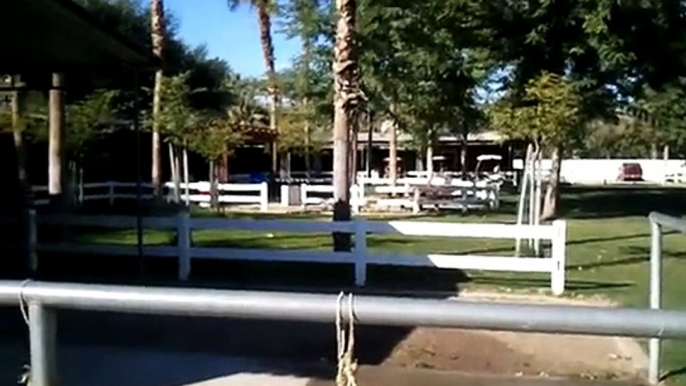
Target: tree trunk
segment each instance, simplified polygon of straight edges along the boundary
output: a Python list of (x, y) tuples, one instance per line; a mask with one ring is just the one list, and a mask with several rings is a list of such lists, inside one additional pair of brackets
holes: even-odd
[(210, 191), (210, 205), (212, 209), (218, 210), (219, 206), (219, 202), (217, 180), (218, 174), (215, 160), (209, 160), (209, 169)]
[(373, 161), (372, 155), (373, 153), (373, 131), (372, 118), (371, 111), (367, 111), (367, 130), (368, 134), (367, 143), (366, 171), (367, 177), (371, 179), (371, 173), (373, 165), (372, 161)]
[(223, 183), (228, 183), (229, 181), (229, 161), (228, 152), (224, 151), (219, 162), (218, 181), (218, 182)]
[(64, 93), (63, 89), (64, 85), (64, 75), (56, 73), (52, 75), (52, 88), (49, 92), (49, 192), (51, 203), (57, 210), (64, 210), (66, 205), (65, 188), (66, 183), (65, 162), (65, 149), (64, 145), (65, 135), (65, 108)]
[[(395, 186), (397, 181), (397, 126), (398, 124), (394, 116), (391, 119), (391, 125), (389, 133), (389, 160), (388, 164), (390, 181), (392, 186)], [(396, 109), (395, 104), (391, 104), (391, 113), (395, 115)]]
[[(153, 101), (152, 146), (152, 164), (151, 177), (156, 196), (162, 193), (161, 170), (161, 145), (160, 126), (159, 122), (161, 109), (161, 86), (163, 75), (163, 71), (161, 67), (155, 74), (155, 79)], [(151, 34), (153, 49), (153, 54), (158, 57), (162, 64), (164, 63), (165, 39), (165, 27), (164, 6), (162, 0), (151, 0)]]
[(461, 175), (461, 179), (463, 180), (467, 180), (468, 178), (467, 157), (468, 155), (468, 143), (466, 137), (464, 137), (461, 141), (460, 153)]
[(651, 145), (650, 149), (650, 153), (651, 159), (655, 160), (658, 159), (658, 146), (657, 142), (652, 142)]
[(180, 174), (181, 170), (180, 165), (180, 158), (179, 149), (175, 147), (174, 152), (174, 167), (176, 172), (174, 176), (174, 199), (176, 204), (180, 204), (180, 181), (181, 179)]
[(415, 168), (414, 170), (418, 171), (422, 171), (425, 170), (425, 166), (426, 164), (424, 158), (424, 152), (421, 150), (417, 150), (415, 157), (416, 157)]
[(429, 140), (427, 144), (426, 159), (426, 169), (428, 173), (427, 174), (428, 179), (431, 180), (433, 176), (434, 169), (433, 158), (433, 144), (431, 140)]
[(312, 170), (311, 161), (311, 135), (309, 122), (305, 121), (305, 150), (304, 154), (305, 172), (308, 182), (311, 177), (311, 168)]
[(14, 147), (17, 153), (17, 158), (18, 168), (17, 173), (19, 177), (19, 182), (24, 190), (26, 189), (28, 182), (28, 175), (26, 171), (26, 147), (24, 144), (24, 124), (22, 115), (24, 110), (24, 105), (23, 101), (24, 95), (21, 89), (24, 85), (21, 81), (21, 75), (14, 75), (12, 78), (12, 86), (16, 88), (12, 93), (12, 104), (11, 108), (12, 112), (12, 131), (14, 139)]
[[(268, 80), (268, 91), (270, 96), (269, 117), (269, 122), (270, 130), (274, 133), (278, 132), (277, 112), (279, 103), (279, 94), (277, 81), (276, 79), (274, 53), (271, 31), (271, 21), (268, 8), (269, 4), (269, 0), (257, 0), (256, 4), (258, 13), (258, 22), (260, 33), (260, 39), (266, 73)], [(273, 145), (272, 154), (272, 172), (276, 175), (279, 171), (279, 154), (277, 142), (278, 136)], [(282, 173), (283, 175), (283, 168), (281, 168)]]
[(563, 148), (559, 146), (552, 151), (552, 166), (549, 181), (546, 190), (543, 208), (541, 215), (541, 220), (545, 221), (546, 220), (557, 218), (558, 214), (560, 197), (559, 185), (560, 181), (561, 161), (563, 156)]
[(300, 83), (302, 88), (301, 92), (303, 96), (302, 101), (302, 107), (305, 114), (304, 131), (305, 137), (304, 160), (306, 177), (308, 181), (311, 177), (311, 164), (310, 160), (311, 154), (311, 129), (309, 119), (311, 118), (310, 111), (310, 102), (308, 96), (310, 93), (309, 80), (310, 74), (311, 52), (311, 37), (306, 33), (301, 34), (301, 54), (302, 58), (301, 69), (301, 81)]
[(190, 192), (189, 183), (190, 185), (189, 176), (189, 166), (187, 149), (185, 146), (183, 149), (183, 159), (184, 181), (184, 188), (185, 200), (186, 206), (190, 207)]
[[(356, 4), (355, 0), (336, 0), (335, 4), (337, 15), (333, 70), (334, 90), (334, 122), (333, 126), (334, 162), (334, 221), (349, 221), (351, 217), (351, 209), (349, 203), (350, 184), (348, 167), (349, 163), (349, 136), (353, 129), (359, 95), (357, 73), (357, 59), (355, 49), (355, 20)], [(339, 251), (349, 251), (351, 238), (349, 234), (334, 233), (334, 250)]]
[(170, 141), (168, 144), (169, 160), (171, 179), (172, 185), (177, 179), (177, 177), (179, 172), (177, 168), (176, 169), (174, 150), (173, 146)]
[(351, 133), (350, 146), (350, 162), (349, 166), (350, 176), (349, 180), (352, 185), (356, 182), (357, 164), (357, 150), (358, 144), (357, 137), (358, 133), (357, 122), (357, 116)]

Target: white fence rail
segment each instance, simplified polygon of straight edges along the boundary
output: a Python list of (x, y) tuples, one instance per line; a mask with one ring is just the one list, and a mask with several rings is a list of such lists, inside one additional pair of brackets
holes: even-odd
[[(106, 181), (108, 182), (88, 183), (79, 185), (76, 190), (76, 199), (81, 203), (88, 201), (108, 201), (110, 205), (114, 204), (115, 200), (126, 199), (136, 199), (137, 196), (135, 190), (138, 185), (134, 182), (128, 182)], [(39, 206), (48, 205), (50, 201), (48, 197), (48, 186), (33, 186), (32, 191), (36, 198), (33, 201), (34, 205)], [(149, 183), (142, 183), (141, 187), (145, 190), (141, 196), (144, 199), (149, 199), (153, 197), (151, 190), (155, 187)]]
[[(177, 257), (179, 264), (178, 274), (181, 280), (186, 280), (191, 272), (192, 258), (329, 263), (354, 263), (356, 285), (365, 285), (367, 278), (367, 268), (369, 264), (380, 265), (519, 272), (539, 272), (550, 273), (552, 293), (561, 294), (565, 286), (565, 255), (566, 225), (564, 221), (557, 221), (550, 225), (531, 226), (527, 225), (483, 224), (397, 221), (383, 222), (357, 220), (349, 222), (339, 222), (276, 220), (238, 220), (219, 218), (191, 218), (188, 213), (183, 212), (174, 217), (143, 217), (142, 222), (144, 228), (177, 230), (177, 246), (145, 246), (142, 251), (146, 256)], [(368, 253), (368, 237), (369, 233), (430, 237), (499, 238), (503, 239), (530, 238), (552, 240), (551, 257), (520, 257), (436, 254), (411, 255), (383, 253)], [(208, 229), (229, 230), (247, 230), (259, 232), (331, 233), (338, 232), (354, 235), (354, 249), (350, 252), (310, 251), (304, 250), (271, 250), (199, 247), (192, 245), (192, 231)], [(134, 228), (137, 218), (128, 216), (81, 216), (47, 215), (36, 217), (39, 224), (52, 224), (115, 228)], [(136, 256), (138, 247), (121, 245), (60, 243), (56, 244), (42, 244), (30, 246), (30, 250)], [(35, 221), (33, 221), (31, 240), (37, 240)], [(37, 267), (37, 262), (31, 266)]]
[[(464, 209), (483, 208), (498, 209), (500, 201), (499, 186), (485, 182), (477, 183), (461, 180), (459, 184), (447, 185), (430, 185), (419, 183), (399, 183), (395, 186), (382, 184), (377, 180), (372, 185), (362, 181), (357, 185), (351, 186), (350, 201), (353, 213), (359, 213), (361, 207), (368, 206), (373, 206), (377, 208), (411, 208), (414, 213), (419, 213), (423, 207), (432, 206), (438, 208), (459, 208)], [(315, 185), (301, 184), (299, 203), (304, 210), (308, 205), (333, 205), (333, 185)], [(281, 190), (281, 205), (288, 206), (291, 201), (290, 186), (282, 185)], [(431, 197), (422, 189), (431, 187), (444, 190), (444, 196), (439, 199)]]
[[(268, 212), (268, 184), (264, 182), (256, 184), (244, 184), (222, 183), (217, 184), (218, 198), (218, 203), (245, 204), (258, 204), (262, 212)], [(211, 201), (210, 190), (211, 187), (210, 182), (205, 181), (201, 182), (192, 182), (188, 184), (188, 189), (189, 193), (188, 198), (189, 202), (198, 203), (204, 207), (209, 206)], [(186, 201), (186, 183), (180, 183), (180, 197), (182, 201)], [(174, 182), (168, 182), (164, 186), (172, 192), (174, 188)], [(244, 194), (230, 194), (237, 192)]]
[[(304, 209), (309, 205), (333, 205), (334, 201), (333, 197), (334, 189), (333, 185), (316, 185), (300, 184), (300, 203), (302, 208)], [(352, 185), (350, 188), (350, 203), (353, 213), (359, 213), (359, 211), (361, 204), (357, 185)]]

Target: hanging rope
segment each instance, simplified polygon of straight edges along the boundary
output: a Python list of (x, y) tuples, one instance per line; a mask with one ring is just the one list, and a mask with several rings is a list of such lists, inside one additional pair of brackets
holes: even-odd
[(28, 327), (29, 324), (29, 319), (26, 302), (24, 298), (24, 288), (32, 281), (29, 279), (27, 279), (21, 282), (18, 298), (20, 311), (25, 322)]
[[(27, 279), (22, 282), (20, 288), (18, 296), (18, 300), (20, 311), (25, 322), (28, 327), (29, 324), (29, 315), (27, 309), (27, 303), (24, 297), (24, 288), (29, 284), (31, 280)], [(24, 385), (29, 386), (31, 385), (31, 370), (30, 365), (26, 364), (22, 367), (22, 371), (16, 383)]]
[(346, 331), (342, 324), (343, 314), (342, 316), (342, 301), (345, 295), (342, 291), (338, 296), (337, 301), (336, 324), (336, 331), (338, 354), (338, 365), (336, 379), (336, 386), (357, 386), (355, 375), (357, 368), (357, 363), (354, 358), (354, 323), (353, 294), (348, 295), (348, 317), (347, 338)]

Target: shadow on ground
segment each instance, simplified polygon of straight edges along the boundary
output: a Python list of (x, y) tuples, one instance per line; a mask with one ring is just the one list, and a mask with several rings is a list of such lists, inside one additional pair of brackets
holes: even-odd
[(567, 186), (563, 188), (562, 211), (562, 217), (566, 218), (583, 219), (640, 216), (647, 216), (651, 211), (655, 211), (680, 216), (686, 211), (686, 190), (682, 188), (659, 187), (649, 188), (638, 186), (606, 187), (602, 188), (594, 187), (575, 187)]

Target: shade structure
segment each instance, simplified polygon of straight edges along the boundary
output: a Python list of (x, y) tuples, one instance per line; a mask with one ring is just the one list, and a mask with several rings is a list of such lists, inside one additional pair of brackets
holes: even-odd
[(39, 71), (60, 72), (83, 69), (117, 67), (124, 65), (140, 70), (153, 69), (159, 65), (158, 60), (150, 53), (100, 23), (84, 8), (70, 0), (2, 0), (3, 17), (0, 26), (0, 34), (5, 37), (0, 48), (0, 73), (11, 74)]

